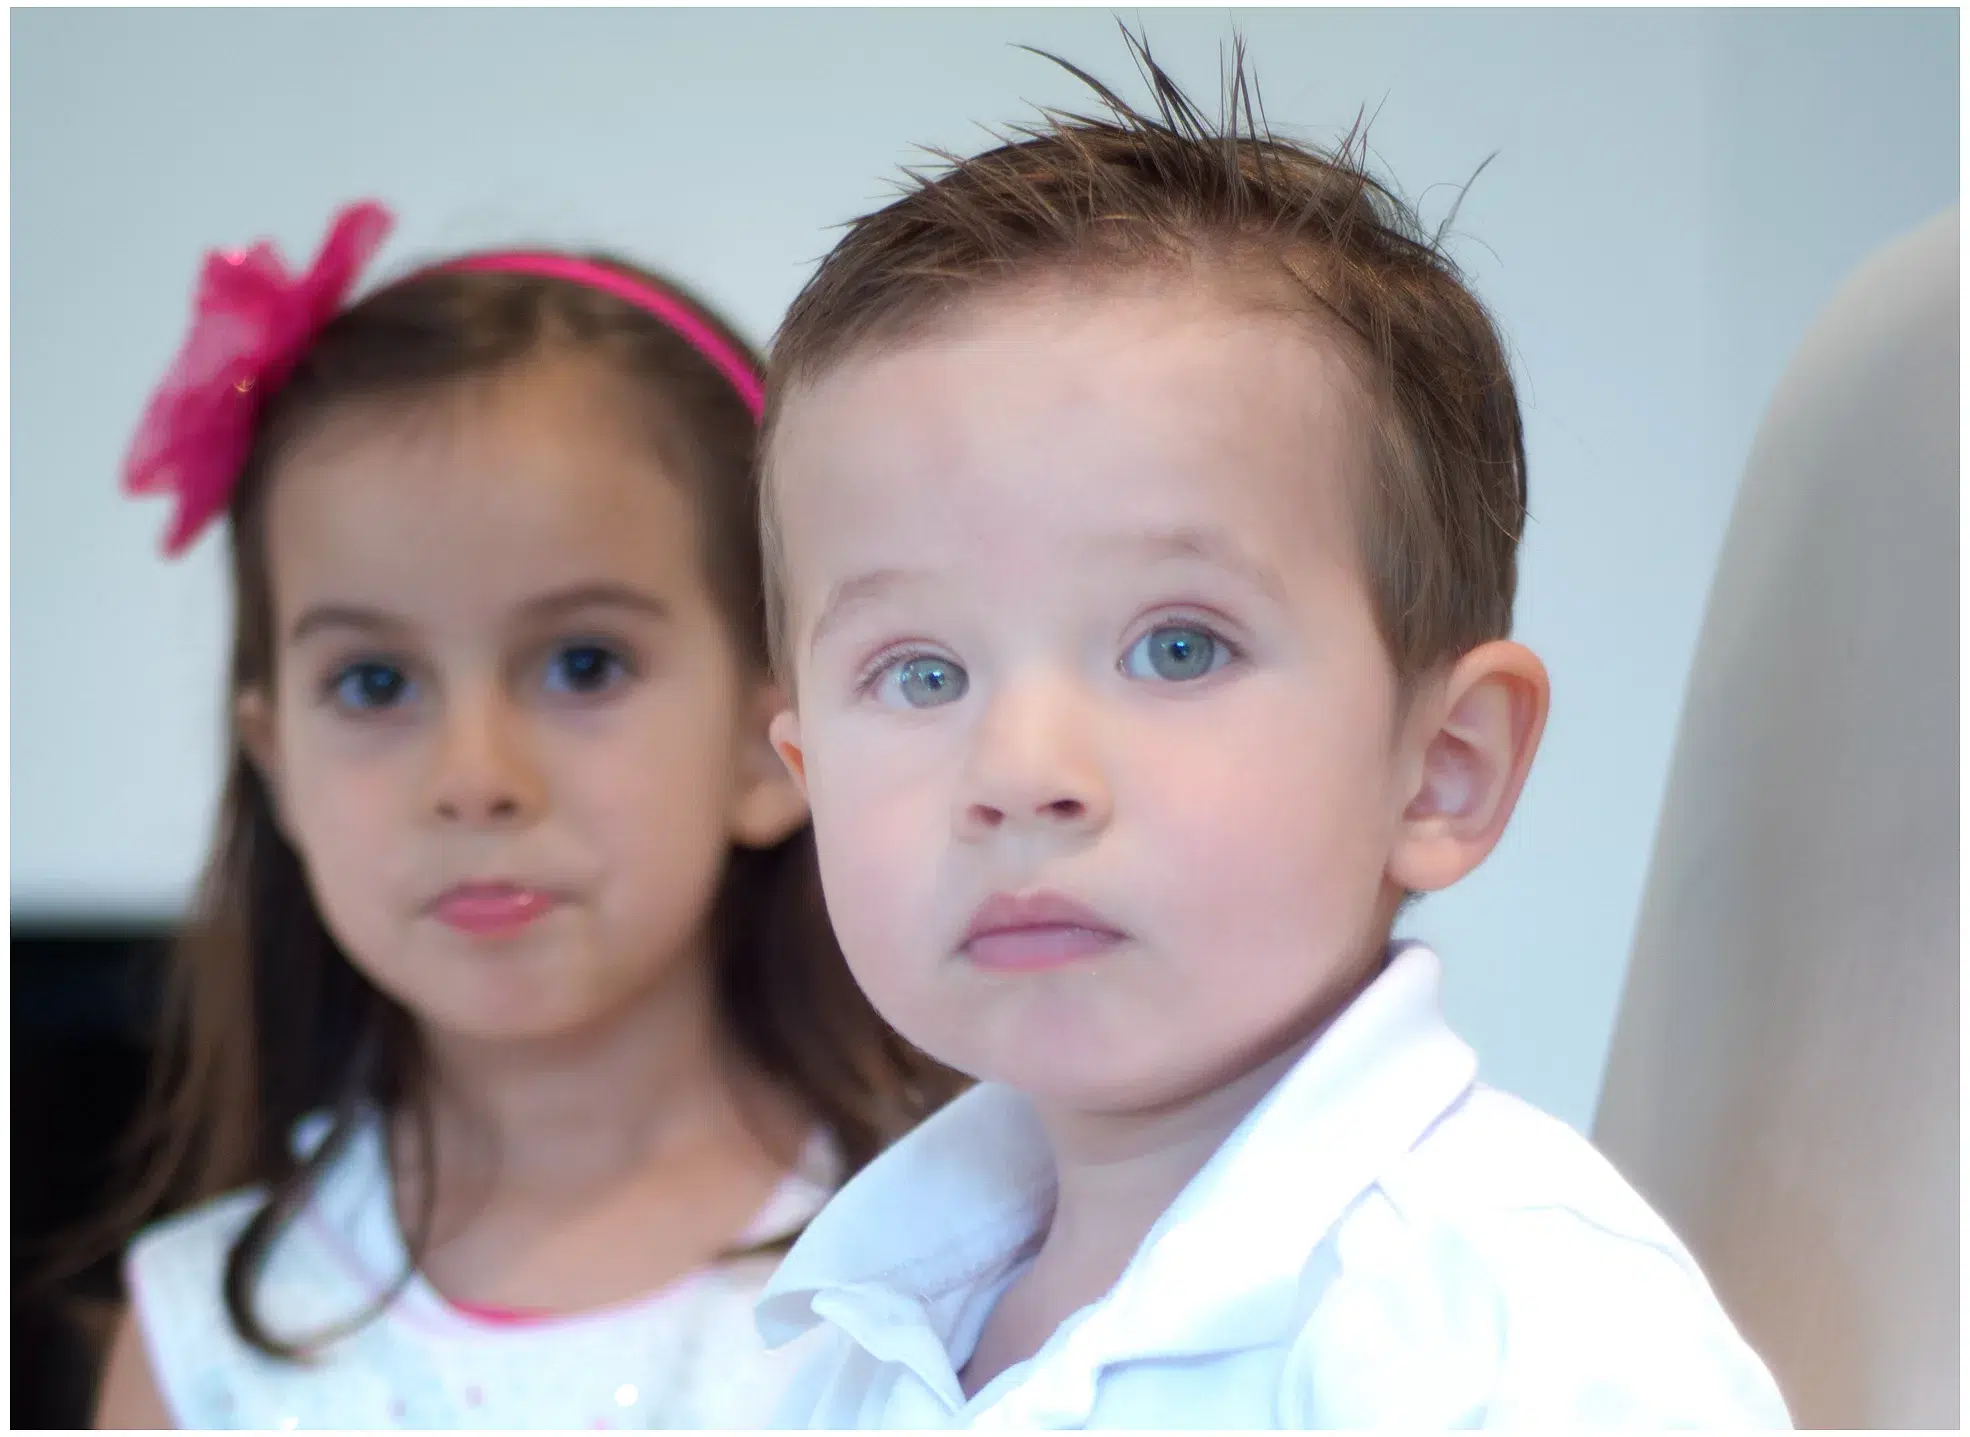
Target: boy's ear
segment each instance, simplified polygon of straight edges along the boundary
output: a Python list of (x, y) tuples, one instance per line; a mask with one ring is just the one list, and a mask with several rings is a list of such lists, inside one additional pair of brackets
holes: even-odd
[(1496, 846), (1514, 809), (1542, 735), (1550, 703), (1550, 683), (1541, 660), (1523, 645), (1500, 639), (1470, 651), (1422, 698), (1403, 739), (1409, 751), (1407, 794), (1388, 868), (1390, 882), (1413, 893), (1447, 888), (1478, 866)]
[(771, 848), (796, 831), (808, 816), (803, 789), (776, 754), (777, 744), (770, 736), (787, 704), (785, 692), (776, 682), (764, 681), (754, 689), (747, 718), (748, 737), (739, 756), (740, 766), (731, 822), (732, 839), (742, 847)]
[(804, 795), (806, 789), (804, 760), (804, 752), (801, 746), (798, 712), (791, 706), (784, 706), (773, 718), (769, 726), (769, 737), (771, 744), (786, 772)]
[(235, 728), (245, 755), (258, 773), (268, 793), (275, 820), (285, 834), (286, 826), (283, 815), (281, 767), (272, 697), (263, 686), (255, 685), (243, 689), (236, 695), (234, 703)]

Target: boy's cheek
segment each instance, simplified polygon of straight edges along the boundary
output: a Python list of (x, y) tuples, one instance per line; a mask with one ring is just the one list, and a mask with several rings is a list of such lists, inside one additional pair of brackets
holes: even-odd
[(921, 905), (931, 874), (940, 861), (925, 800), (905, 792), (860, 790), (830, 803), (817, 793), (814, 804), (817, 837), (822, 849), (823, 876), (830, 882), (829, 903), (840, 906), (849, 922), (868, 912), (889, 913)]
[(895, 811), (898, 815), (934, 804), (936, 794), (948, 788), (948, 779), (934, 745), (924, 742), (924, 735), (894, 732), (894, 727), (850, 721), (827, 724), (810, 721), (803, 725), (803, 756), (809, 802), (820, 822), (825, 811), (852, 812), (859, 818), (871, 810)]
[(954, 936), (944, 932), (951, 919), (939, 911), (937, 878), (946, 855), (933, 830), (935, 820), (922, 798), (907, 793), (875, 792), (833, 807), (817, 802), (815, 812), (821, 872), (829, 913), (845, 952), (871, 989), (909, 983), (937, 958), (943, 945)]

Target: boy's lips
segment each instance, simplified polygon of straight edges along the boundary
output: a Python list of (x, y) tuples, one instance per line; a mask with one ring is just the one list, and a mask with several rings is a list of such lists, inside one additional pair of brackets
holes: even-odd
[(558, 895), (544, 889), (505, 881), (463, 883), (446, 891), (432, 903), (429, 911), (443, 923), (464, 934), (480, 937), (501, 936), (520, 931), (547, 913), (561, 901)]
[(976, 968), (1000, 972), (1038, 971), (1098, 957), (1124, 942), (1125, 934), (1093, 910), (1061, 895), (1043, 892), (1025, 896), (993, 895), (975, 912), (958, 949)]

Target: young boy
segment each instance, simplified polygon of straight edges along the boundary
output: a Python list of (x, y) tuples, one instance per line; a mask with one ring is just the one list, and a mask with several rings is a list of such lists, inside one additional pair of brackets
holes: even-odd
[(1435, 955), (1389, 938), (1405, 896), (1451, 885), (1487, 857), (1509, 819), (1547, 717), (1548, 681), (1538, 658), (1508, 638), (1525, 498), (1522, 429), (1504, 349), (1486, 313), (1408, 213), (1357, 165), (1239, 128), (1221, 135), (1150, 65), (1161, 115), (1067, 120), (964, 162), (853, 226), (795, 302), (777, 343), (769, 407), (764, 514), (778, 664), (795, 698), (773, 735), (811, 802), (828, 905), (858, 982), (903, 1036), (982, 1082), (849, 1183), (784, 1261), (759, 1309), (771, 1341), (827, 1325), (826, 1350), (784, 1415), (815, 1427), (1140, 1427), (1785, 1425), (1782, 1400), (1675, 1237), (1587, 1144), (1558, 1122), (1474, 1082), (1474, 1055), (1443, 1025)]

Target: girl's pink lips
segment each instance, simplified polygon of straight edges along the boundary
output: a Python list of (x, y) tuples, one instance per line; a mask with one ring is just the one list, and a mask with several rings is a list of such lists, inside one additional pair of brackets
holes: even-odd
[(1124, 941), (1125, 935), (1098, 914), (1080, 904), (1056, 894), (1042, 893), (1023, 897), (995, 895), (977, 910), (960, 944), (960, 951), (976, 968), (1000, 972), (1033, 972), (1100, 957)]
[(502, 936), (520, 931), (547, 913), (560, 901), (557, 896), (544, 890), (503, 882), (462, 884), (444, 893), (433, 903), (431, 911), (438, 919), (459, 932), (476, 937)]

